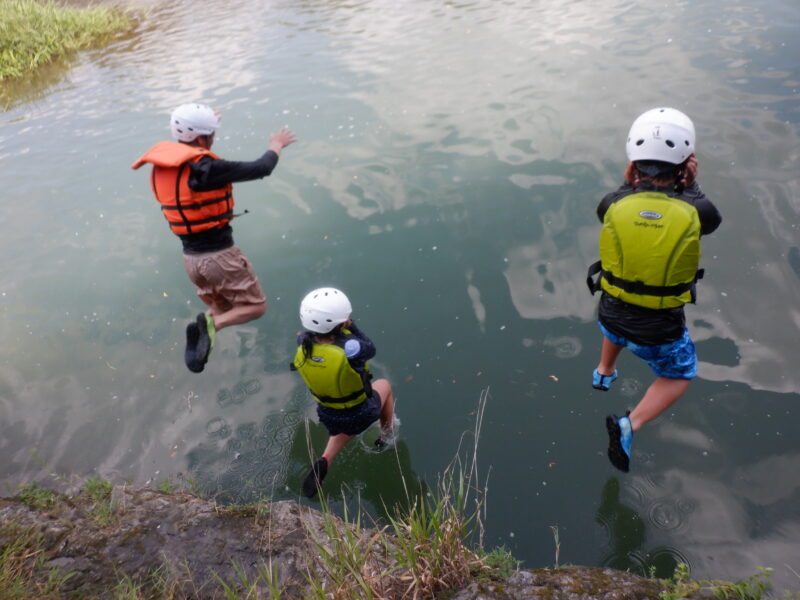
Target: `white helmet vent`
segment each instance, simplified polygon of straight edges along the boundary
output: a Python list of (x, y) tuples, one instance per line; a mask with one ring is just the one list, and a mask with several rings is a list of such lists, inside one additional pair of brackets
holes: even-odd
[(675, 165), (683, 163), (695, 150), (695, 131), (694, 126), (690, 118), (680, 111), (670, 108), (660, 108), (647, 111), (638, 117), (631, 126), (626, 145), (626, 152), (630, 161), (653, 160), (670, 163)]
[(213, 134), (219, 126), (219, 119), (213, 109), (205, 104), (189, 103), (177, 107), (172, 113), (170, 119), (170, 126), (173, 138), (181, 142), (192, 142), (199, 136)]
[(302, 324), (306, 329), (318, 333), (328, 333), (336, 326), (348, 320), (352, 309), (350, 302), (346, 295), (338, 289), (332, 288), (320, 288), (309, 293), (302, 301), (300, 307), (300, 316)]

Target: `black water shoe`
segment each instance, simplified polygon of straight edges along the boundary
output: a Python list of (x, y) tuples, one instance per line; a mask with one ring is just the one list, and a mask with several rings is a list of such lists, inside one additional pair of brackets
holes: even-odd
[(629, 417), (629, 412), (623, 417), (619, 418), (615, 415), (610, 415), (606, 417), (606, 426), (609, 436), (608, 457), (613, 466), (624, 472), (629, 472), (630, 462), (631, 445), (633, 432)]
[(184, 356), (185, 362), (190, 371), (197, 373), (202, 371), (205, 363), (200, 363), (197, 358), (197, 349), (200, 332), (196, 322), (194, 322), (187, 325), (186, 332), (186, 344)]
[(327, 458), (323, 457), (318, 459), (314, 462), (310, 471), (303, 483), (302, 490), (303, 495), (309, 498), (311, 498), (315, 496), (323, 481), (327, 474), (328, 466)]

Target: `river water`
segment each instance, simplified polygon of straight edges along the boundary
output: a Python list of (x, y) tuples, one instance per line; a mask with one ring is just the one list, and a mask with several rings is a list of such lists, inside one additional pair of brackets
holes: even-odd
[[(325, 488), (344, 497), (333, 506), (360, 503), (375, 516), (435, 479), (458, 453), (473, 452), (472, 434), (482, 394), (487, 398), (477, 453), (481, 487), (486, 487), (486, 546), (506, 545), (528, 568), (554, 564), (553, 526), (559, 527), (560, 561), (668, 574), (677, 561), (686, 561), (697, 577), (740, 578), (769, 565), (777, 589), (800, 589), (800, 372), (797, 368), (800, 297), (800, 97), (800, 7), (793, 0), (635, 2), (620, 0), (563, 1), (208, 0), (150, 1), (135, 33), (48, 70), (34, 81), (4, 90), (14, 98), (0, 117), (0, 166), (7, 201), (1, 205), (4, 265), (0, 275), (0, 474), (7, 494), (19, 483), (95, 473), (118, 482), (189, 484), (226, 502), (296, 497), (308, 466), (307, 436), (319, 452), (326, 438), (297, 376), (286, 369), (293, 352), (299, 299), (314, 286), (335, 285), (352, 297), (354, 316), (380, 349), (372, 367), (394, 383), (402, 427), (396, 452), (371, 454), (368, 439), (351, 444), (335, 462)], [(596, 203), (621, 182), (627, 128), (638, 113), (659, 104), (684, 109), (697, 123), (701, 187), (723, 212), (723, 226), (703, 242), (706, 276), (687, 315), (700, 357), (699, 377), (671, 410), (636, 435), (631, 474), (617, 473), (606, 459), (605, 415), (634, 405), (652, 378), (648, 367), (627, 353), (619, 362), (621, 377), (608, 394), (589, 387), (601, 344), (584, 270), (596, 257)], [(192, 375), (181, 361), (185, 324), (202, 308), (182, 268), (179, 243), (168, 231), (149, 190), (147, 174), (128, 167), (139, 154), (165, 136), (171, 108), (195, 99), (222, 109), (223, 123), (214, 150), (229, 159), (253, 159), (264, 151), (270, 133), (285, 125), (295, 130), (300, 142), (286, 149), (272, 177), (236, 188), (237, 205), (250, 213), (235, 222), (235, 238), (256, 267), (271, 303), (260, 321), (222, 331), (206, 372)]]

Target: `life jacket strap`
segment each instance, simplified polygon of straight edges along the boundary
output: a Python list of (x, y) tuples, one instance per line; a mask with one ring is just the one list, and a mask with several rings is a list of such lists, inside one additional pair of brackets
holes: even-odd
[[(215, 222), (222, 221), (228, 221), (232, 219), (233, 215), (232, 210), (223, 214), (210, 217), (203, 219), (196, 219), (194, 220), (184, 219), (183, 224), (188, 227), (198, 225)], [(176, 225), (180, 225), (182, 223), (172, 223)]]
[(595, 278), (594, 276), (601, 272), (602, 268), (601, 263), (599, 260), (590, 265), (588, 269), (586, 282), (590, 292), (593, 295), (601, 289), (600, 282), (600, 277)]
[(344, 404), (356, 399), (365, 394), (367, 388), (362, 388), (346, 396), (338, 398), (334, 398), (332, 397), (319, 395), (313, 392), (313, 389), (311, 392), (319, 402), (326, 404)]
[[(688, 291), (691, 291), (691, 302), (694, 303), (696, 298), (696, 282), (704, 277), (704, 269), (698, 269), (692, 281), (668, 286), (652, 286), (640, 281), (634, 281), (621, 278), (602, 268), (601, 262), (597, 261), (590, 266), (587, 273), (587, 285), (592, 295), (601, 289), (601, 279), (605, 278), (608, 283), (623, 290), (627, 293), (660, 297), (678, 296)], [(599, 273), (598, 278), (593, 277)]]
[(214, 204), (228, 201), (231, 197), (231, 193), (226, 193), (225, 195), (200, 202), (186, 203), (180, 203), (172, 205), (164, 204), (160, 205), (162, 210), (197, 209)]

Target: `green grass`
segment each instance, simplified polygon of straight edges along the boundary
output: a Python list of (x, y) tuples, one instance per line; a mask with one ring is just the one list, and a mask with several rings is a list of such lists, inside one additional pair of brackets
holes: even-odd
[(14, 498), (22, 502), (33, 508), (41, 510), (46, 510), (51, 508), (56, 504), (57, 496), (54, 492), (46, 488), (35, 482), (23, 485), (18, 488)]
[(159, 481), (155, 487), (156, 490), (166, 493), (171, 493), (176, 491), (176, 487), (173, 483), (169, 478), (164, 478)]
[(0, 597), (4, 600), (54, 600), (60, 598), (59, 590), (72, 574), (62, 574), (58, 569), (48, 569), (46, 577), (36, 576), (36, 572), (42, 570), (45, 559), (41, 534), (29, 529), (24, 529), (6, 524), (3, 528), (3, 537), (8, 537), (13, 540), (3, 546), (0, 552)]
[[(268, 559), (253, 570), (233, 562), (233, 579), (225, 579), (215, 572), (210, 573), (218, 586), (217, 597), (232, 600), (278, 600), (287, 596), (287, 588), (306, 583), (303, 600), (338, 598), (373, 600), (383, 598), (425, 600), (443, 597), (475, 580), (501, 581), (519, 569), (519, 563), (505, 547), (484, 550), (481, 541), (485, 491), (477, 493), (474, 468), (462, 469), (458, 460), (446, 470), (435, 490), (421, 493), (405, 510), (397, 513), (385, 525), (362, 528), (362, 510), (351, 516), (346, 509), (342, 518), (333, 515), (323, 497), (321, 531), (306, 521), (306, 531), (316, 546), (304, 582), (280, 581), (278, 566)], [(4, 600), (55, 600), (66, 597), (62, 591), (71, 574), (47, 568), (42, 534), (7, 522), (0, 530), (0, 597)], [(743, 581), (692, 580), (687, 565), (679, 564), (671, 579), (658, 580), (662, 588), (660, 600), (676, 600), (700, 592), (722, 599), (763, 600), (770, 587), (770, 569), (763, 569)], [(165, 564), (161, 569), (140, 580), (120, 571), (116, 583), (101, 596), (115, 600), (178, 600), (186, 597), (186, 589), (197, 592), (189, 565)], [(97, 520), (115, 518), (111, 501), (111, 483), (98, 477), (87, 478), (80, 498), (93, 504), (89, 514)], [(20, 487), (16, 499), (46, 509), (57, 495), (35, 484)], [(269, 505), (220, 508), (222, 513), (269, 523)], [(553, 526), (553, 534), (558, 548), (557, 527)], [(786, 600), (798, 600), (798, 596), (786, 595)]]
[[(234, 561), (232, 565), (238, 580), (232, 583), (224, 580), (213, 570), (213, 576), (220, 586), (226, 600), (259, 600), (264, 599), (279, 600), (283, 597), (284, 588), (279, 582), (277, 565), (274, 565), (270, 558), (269, 562), (262, 562), (257, 569), (255, 576), (249, 576), (243, 567)], [(259, 594), (259, 587), (266, 587), (268, 592), (266, 596)]]
[(111, 494), (114, 486), (108, 481), (96, 476), (91, 476), (86, 479), (84, 488), (84, 492), (92, 504), (89, 514), (94, 520), (101, 524), (109, 524), (115, 517), (115, 506), (111, 499)]
[(109, 39), (113, 34), (132, 28), (132, 21), (128, 13), (117, 7), (109, 6), (95, 6), (83, 8), (63, 6), (49, 0), (0, 0), (0, 81), (19, 78), (58, 57), (77, 50), (98, 46)]
[(671, 579), (660, 580), (664, 589), (659, 596), (661, 600), (677, 600), (701, 592), (711, 592), (716, 598), (728, 600), (761, 600), (771, 587), (770, 580), (772, 569), (766, 568), (759, 568), (757, 573), (744, 580), (734, 582), (718, 580), (691, 580), (689, 566), (684, 563), (679, 563), (676, 568)]
[(478, 578), (499, 581), (503, 580), (515, 573), (519, 568), (521, 561), (517, 560), (509, 550), (504, 546), (496, 547), (489, 551), (479, 549), (478, 552), (482, 558), (483, 563), (488, 569), (486, 573), (480, 573)]
[(362, 530), (360, 509), (353, 518), (348, 514), (346, 501), (343, 522), (331, 514), (323, 494), (321, 507), (324, 535), (320, 537), (310, 528), (306, 529), (316, 545), (315, 564), (311, 565), (306, 580), (313, 599), (342, 598), (368, 600), (383, 598), (425, 600), (440, 597), (444, 593), (460, 589), (476, 577), (500, 577), (499, 569), (512, 570), (518, 564), (504, 549), (483, 552), (483, 512), (485, 508), (486, 487), (478, 487), (477, 448), (488, 391), (481, 396), (473, 437), (473, 448), (463, 459), (459, 454), (439, 478), (437, 487), (429, 492), (423, 491), (415, 497), (408, 497), (407, 508), (395, 512), (385, 525)]

